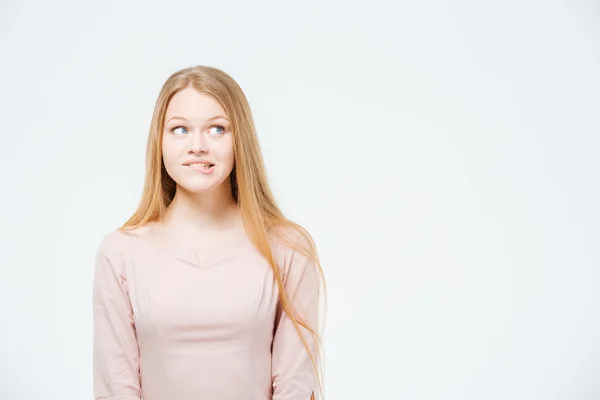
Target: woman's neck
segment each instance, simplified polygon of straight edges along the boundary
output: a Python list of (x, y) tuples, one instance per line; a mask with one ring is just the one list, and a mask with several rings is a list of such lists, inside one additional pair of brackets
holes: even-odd
[(209, 232), (227, 230), (241, 226), (242, 222), (240, 210), (233, 196), (230, 191), (220, 191), (216, 190), (203, 194), (194, 194), (186, 191), (179, 186), (173, 200), (167, 209), (167, 213), (161, 222), (166, 226), (173, 228), (191, 235), (203, 234)]

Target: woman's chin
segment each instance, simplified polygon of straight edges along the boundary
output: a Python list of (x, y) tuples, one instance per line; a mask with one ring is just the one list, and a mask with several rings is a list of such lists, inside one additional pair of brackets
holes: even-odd
[(223, 182), (180, 182), (177, 186), (187, 193), (197, 195), (210, 193), (219, 190)]

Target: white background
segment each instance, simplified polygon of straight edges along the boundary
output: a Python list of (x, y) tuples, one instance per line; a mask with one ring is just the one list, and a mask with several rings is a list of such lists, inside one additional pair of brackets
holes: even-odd
[(271, 183), (285, 214), (308, 228), (318, 244), (328, 282), (329, 300), (325, 334), (327, 399), (507, 400), (600, 399), (600, 212), (600, 4), (594, 1), (324, 1), (149, 2), (3, 1), (0, 6), (1, 219), (0, 286), (0, 399), (92, 399), (92, 333), (91, 296), (94, 254), (102, 236), (123, 223), (134, 212), (141, 195), (147, 134), (154, 103), (164, 80), (178, 69), (198, 64), (217, 66), (232, 75), (244, 89), (253, 109)]

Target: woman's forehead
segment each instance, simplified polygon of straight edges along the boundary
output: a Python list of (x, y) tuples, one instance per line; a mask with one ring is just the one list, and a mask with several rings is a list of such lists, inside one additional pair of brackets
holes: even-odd
[(174, 94), (168, 104), (165, 117), (165, 122), (177, 115), (186, 119), (195, 119), (206, 120), (220, 116), (227, 118), (225, 111), (219, 102), (212, 96), (198, 91), (192, 88), (186, 88)]

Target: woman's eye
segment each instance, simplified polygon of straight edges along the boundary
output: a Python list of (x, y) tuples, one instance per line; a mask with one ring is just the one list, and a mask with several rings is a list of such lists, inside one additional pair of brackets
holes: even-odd
[(217, 125), (210, 128), (211, 133), (217, 133), (215, 134), (220, 135), (224, 133), (225, 131), (224, 127), (220, 126)]
[(172, 129), (173, 134), (174, 133), (176, 133), (176, 131), (180, 129), (186, 132), (187, 132), (187, 129), (185, 127), (179, 126)]

